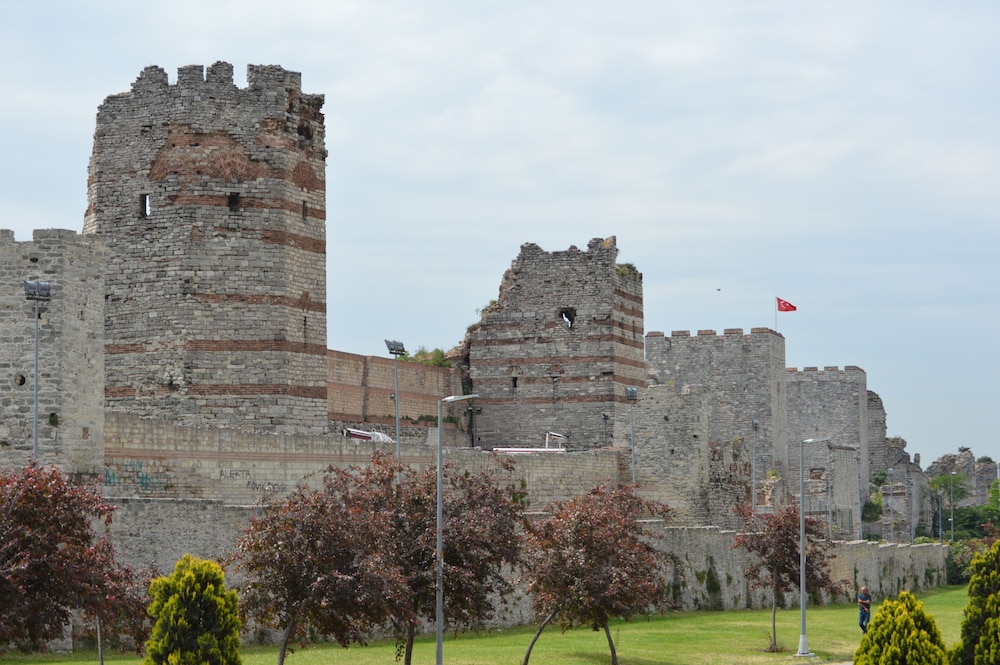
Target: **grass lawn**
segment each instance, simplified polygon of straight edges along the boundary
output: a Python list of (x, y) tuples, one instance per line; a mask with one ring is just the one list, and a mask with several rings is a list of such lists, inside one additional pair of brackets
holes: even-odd
[[(646, 620), (614, 623), (611, 629), (621, 665), (745, 665), (804, 662), (794, 656), (799, 641), (800, 611), (796, 608), (777, 611), (778, 642), (786, 649), (779, 653), (765, 653), (770, 627), (770, 610), (747, 610), (724, 612), (676, 612)], [(525, 627), (484, 634), (445, 635), (444, 660), (450, 665), (520, 665), (535, 627)], [(860, 641), (856, 607), (850, 605), (807, 608), (807, 634), (809, 647), (818, 657), (808, 662), (849, 662)], [(604, 633), (580, 629), (561, 634), (558, 628), (548, 627), (536, 644), (530, 661), (532, 665), (595, 665), (611, 662)], [(321, 644), (297, 651), (286, 658), (286, 665), (390, 665), (394, 663), (394, 644), (382, 642), (368, 646), (345, 649)], [(958, 640), (962, 615), (967, 599), (965, 587), (944, 587), (918, 596), (937, 623), (949, 648)], [(70, 655), (46, 654), (24, 657), (9, 653), (3, 658), (16, 665), (94, 663), (97, 657), (95, 652), (83, 652)], [(242, 652), (244, 665), (271, 665), (276, 662), (276, 647), (245, 647)], [(413, 665), (429, 665), (435, 661), (434, 635), (421, 637), (414, 647)], [(140, 658), (107, 653), (105, 660), (120, 665), (138, 665)], [(879, 605), (876, 597), (872, 616)]]

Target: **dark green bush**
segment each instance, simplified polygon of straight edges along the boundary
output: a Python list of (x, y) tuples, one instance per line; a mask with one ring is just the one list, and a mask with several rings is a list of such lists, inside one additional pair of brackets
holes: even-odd
[(1000, 541), (995, 541), (990, 548), (976, 555), (970, 565), (970, 577), (968, 591), (969, 599), (961, 629), (961, 638), (951, 652), (951, 665), (994, 665), (1000, 662)]

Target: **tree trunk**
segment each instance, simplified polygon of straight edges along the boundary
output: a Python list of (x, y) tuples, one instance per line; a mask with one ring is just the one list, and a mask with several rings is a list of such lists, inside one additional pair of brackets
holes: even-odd
[(411, 665), (412, 658), (412, 654), (415, 632), (414, 624), (409, 623), (407, 627), (407, 631), (404, 650), (404, 665)]
[(777, 652), (778, 650), (776, 635), (776, 620), (777, 598), (777, 587), (772, 587), (772, 624), (771, 643), (769, 646), (769, 652)]
[(293, 634), (297, 623), (297, 618), (298, 612), (296, 611), (291, 616), (288, 624), (282, 634), (280, 646), (277, 658), (277, 665), (283, 665), (287, 653), (288, 645)]
[(555, 609), (549, 616), (545, 618), (533, 637), (528, 646), (522, 665), (528, 665), (531, 652), (542, 632), (549, 622), (557, 615), (559, 610)]
[(608, 642), (611, 654), (611, 661), (612, 665), (618, 665), (617, 656), (612, 637), (609, 627), (606, 622), (603, 626)]

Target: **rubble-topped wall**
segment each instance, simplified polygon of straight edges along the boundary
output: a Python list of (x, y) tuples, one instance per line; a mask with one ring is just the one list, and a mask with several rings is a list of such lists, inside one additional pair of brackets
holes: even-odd
[(323, 96), (302, 93), (300, 74), (272, 66), (249, 66), (246, 89), (234, 86), (231, 64), (218, 62), (206, 69), (198, 64), (180, 68), (174, 85), (160, 67), (146, 67), (128, 92), (108, 97), (97, 112), (84, 231), (107, 239), (106, 298), (107, 408), (187, 424), (211, 423), (262, 431), (320, 433), (326, 430), (327, 406), (326, 370), (325, 163)]
[(43, 464), (53, 464), (70, 473), (93, 474), (103, 467), (103, 353), (104, 349), (103, 286), (105, 248), (102, 239), (82, 236), (70, 230), (35, 230), (32, 241), (15, 243), (13, 231), (0, 230), (0, 361), (0, 466), (19, 467), (29, 462), (34, 448), (35, 336), (35, 303), (25, 298), (23, 280), (48, 281), (52, 296), (38, 305), (38, 461)]
[(612, 444), (628, 445), (628, 403), (624, 389), (646, 387), (643, 351), (642, 276), (630, 265), (616, 263), (618, 249), (613, 238), (591, 240), (585, 252), (574, 246), (565, 251), (547, 252), (534, 244), (525, 244), (502, 280), (498, 299), (483, 312), (481, 321), (471, 328), (467, 339), (469, 370), (473, 391), (480, 395), (477, 430), (483, 446), (543, 446), (547, 430), (567, 436), (560, 444), (575, 449), (587, 449)]

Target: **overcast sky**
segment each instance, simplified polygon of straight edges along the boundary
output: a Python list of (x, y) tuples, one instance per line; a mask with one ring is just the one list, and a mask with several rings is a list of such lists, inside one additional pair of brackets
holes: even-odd
[(799, 307), (777, 317), (790, 367), (859, 365), (887, 407), (889, 436), (902, 436), (924, 464), (963, 445), (1000, 460), (996, 414), (1000, 411), (1000, 267), (1000, 38), (1000, 3), (882, 2), (472, 1), (92, 1), (0, 0), (0, 226), (29, 241), (34, 227), (81, 230), (96, 109), (106, 96), (127, 91), (144, 66), (159, 65), (176, 81), (177, 67), (223, 60), (235, 65), (237, 85), (245, 86), (246, 64), (275, 64), (302, 73), (304, 92), (326, 95), (329, 346), (347, 352), (388, 357), (383, 339), (400, 339), (410, 349), (454, 346), (498, 291), (501, 277), (526, 241), (555, 252), (615, 234), (621, 262), (633, 263), (644, 275), (645, 331), (775, 327), (775, 296)]

